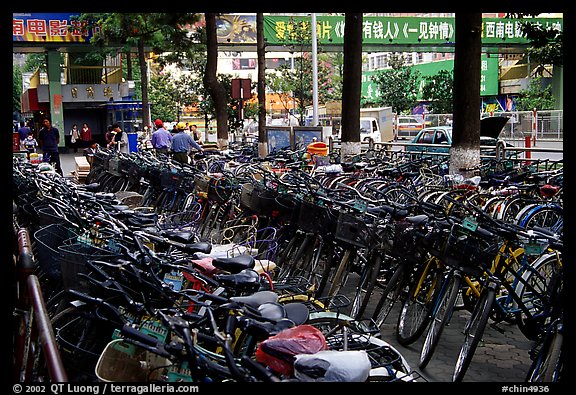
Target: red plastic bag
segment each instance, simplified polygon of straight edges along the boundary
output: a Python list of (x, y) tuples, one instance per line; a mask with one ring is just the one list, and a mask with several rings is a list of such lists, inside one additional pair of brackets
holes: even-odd
[(320, 330), (310, 325), (300, 325), (285, 330), (261, 342), (258, 347), (256, 353), (256, 360), (264, 364), (278, 374), (289, 376), (293, 375), (293, 363), (296, 355), (301, 354), (313, 354), (327, 349), (326, 339)]

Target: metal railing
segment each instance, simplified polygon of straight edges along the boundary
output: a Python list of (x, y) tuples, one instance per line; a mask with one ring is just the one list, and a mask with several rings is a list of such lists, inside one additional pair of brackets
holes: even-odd
[(14, 336), (13, 363), (13, 371), (15, 382), (29, 382), (41, 379), (53, 382), (67, 382), (68, 378), (62, 363), (55, 336), (47, 310), (38, 277), (33, 273), (35, 262), (33, 256), (30, 238), (27, 229), (14, 227), (17, 234), (18, 255), (15, 261), (15, 268), (18, 293), (14, 314), (18, 327)]

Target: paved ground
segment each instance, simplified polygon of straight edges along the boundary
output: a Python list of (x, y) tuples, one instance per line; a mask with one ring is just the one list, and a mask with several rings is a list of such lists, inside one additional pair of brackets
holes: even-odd
[[(520, 383), (524, 381), (530, 363), (529, 352), (531, 344), (522, 334), (515, 325), (501, 323), (496, 328), (488, 326), (483, 340), (477, 350), (464, 380), (466, 382), (485, 382)], [(381, 330), (382, 338), (397, 348), (405, 357), (412, 367), (422, 375), (428, 382), (450, 382), (452, 377), (453, 369), (463, 339), (462, 329), (469, 315), (467, 311), (461, 310), (456, 312), (450, 324), (445, 330), (442, 338), (434, 357), (425, 370), (418, 370), (418, 361), (423, 338), (408, 347), (403, 347), (396, 342), (394, 333), (397, 317), (397, 311), (392, 312)], [(64, 176), (70, 176), (75, 167), (74, 157), (82, 154), (69, 153), (60, 155)], [(354, 277), (345, 289), (354, 289)]]

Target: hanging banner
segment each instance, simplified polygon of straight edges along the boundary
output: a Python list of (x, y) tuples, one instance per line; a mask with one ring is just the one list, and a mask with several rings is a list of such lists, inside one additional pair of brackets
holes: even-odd
[[(364, 16), (363, 21), (363, 44), (411, 44), (415, 45), (430, 44), (454, 44), (455, 36), (455, 18), (451, 17), (380, 17)], [(563, 25), (563, 18), (527, 18), (523, 19), (493, 18), (482, 18), (482, 44), (524, 44), (528, 43), (521, 30), (521, 22), (527, 22), (537, 24), (545, 28), (550, 27), (562, 31)], [(264, 35), (267, 45), (295, 45), (311, 41), (311, 18), (307, 16), (264, 16)], [(319, 44), (324, 45), (337, 44), (342, 45), (344, 41), (345, 16), (327, 16), (317, 15), (316, 20), (317, 35)]]

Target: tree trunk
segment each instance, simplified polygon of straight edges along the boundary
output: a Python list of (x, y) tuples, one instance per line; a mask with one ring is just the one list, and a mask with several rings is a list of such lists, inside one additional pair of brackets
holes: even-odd
[(360, 133), (360, 107), (361, 85), (362, 61), (362, 33), (363, 13), (346, 13), (345, 18), (344, 42), (343, 49), (344, 57), (343, 72), (344, 70), (342, 97), (342, 121), (341, 128), (342, 132), (341, 155), (341, 160), (345, 162), (348, 158), (361, 152)]
[(142, 125), (150, 125), (151, 123), (150, 111), (148, 93), (148, 73), (147, 71), (148, 67), (145, 54), (144, 42), (144, 38), (139, 38), (138, 43), (138, 54), (140, 71), (141, 77), (142, 109)]
[(465, 178), (473, 174), (461, 169), (472, 168), (480, 164), (480, 103), (481, 39), (481, 24), (482, 18), (480, 13), (455, 13), (455, 48), (454, 71), (454, 102), (453, 133), (452, 146), (450, 152), (450, 174), (462, 174)]
[(217, 139), (219, 149), (225, 149), (228, 145), (228, 130), (227, 97), (225, 89), (217, 79), (217, 69), (218, 47), (216, 29), (216, 13), (205, 13), (207, 44), (207, 59), (205, 72), (203, 81), (208, 91), (214, 102), (216, 115), (217, 127)]
[(265, 74), (266, 63), (265, 62), (264, 22), (263, 13), (256, 13), (257, 40), (258, 75), (257, 89), (258, 101), (258, 151), (259, 157), (265, 157), (268, 153), (266, 129), (266, 113)]
[(130, 50), (126, 52), (126, 64), (127, 76), (126, 80), (129, 81), (133, 81), (132, 62), (132, 55)]

